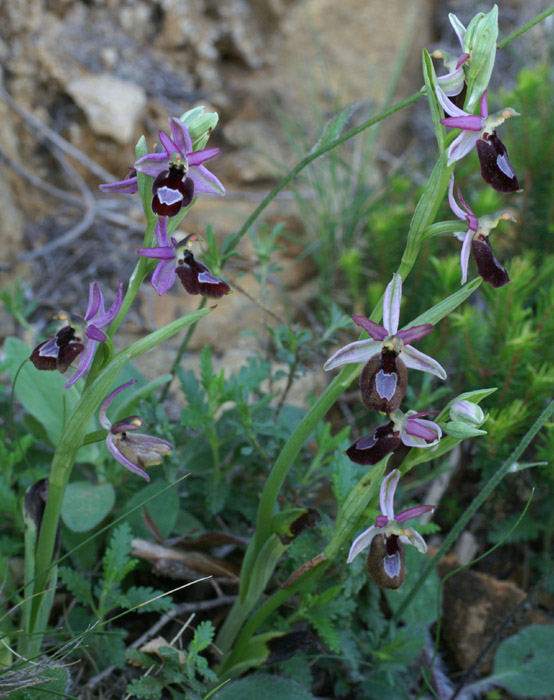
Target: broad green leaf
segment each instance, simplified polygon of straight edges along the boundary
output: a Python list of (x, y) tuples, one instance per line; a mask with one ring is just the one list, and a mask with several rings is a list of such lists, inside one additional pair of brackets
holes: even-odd
[(59, 667), (45, 667), (43, 672), (36, 675), (41, 679), (41, 683), (31, 687), (18, 690), (9, 693), (10, 700), (51, 700), (56, 697), (68, 698), (73, 696), (65, 695), (69, 684), (70, 677), (67, 668)]
[(115, 502), (115, 494), (113, 486), (108, 483), (97, 485), (87, 481), (81, 481), (68, 484), (64, 497), (61, 513), (62, 520), (67, 527), (74, 532), (86, 532), (91, 530), (99, 524), (110, 512)]
[[(17, 400), (25, 409), (28, 414), (43, 427), (44, 433), (39, 437), (45, 437), (52, 446), (58, 446), (65, 422), (71, 413), (79, 398), (82, 386), (81, 380), (68, 389), (64, 387), (70, 375), (65, 377), (58, 372), (42, 371), (38, 370), (28, 361), (21, 369), (14, 388)], [(8, 372), (13, 383), (21, 363), (31, 355), (32, 349), (28, 347), (26, 343), (14, 337), (8, 337), (3, 344)], [(94, 462), (98, 453), (96, 445), (80, 450), (79, 459), (83, 461)]]
[[(155, 524), (164, 539), (172, 533), (177, 517), (179, 509), (179, 499), (176, 489), (169, 489), (164, 492), (162, 497), (151, 500), (146, 507), (149, 516)], [(139, 508), (126, 519), (130, 526), (134, 537), (153, 539), (153, 534), (146, 524), (143, 508)], [(131, 509), (140, 504), (164, 489), (167, 485), (161, 481), (155, 481), (142, 489), (133, 496), (127, 504), (127, 508)]]
[(264, 674), (250, 676), (228, 684), (213, 696), (214, 700), (260, 700), (260, 698), (270, 697), (273, 700), (313, 700), (313, 696), (296, 682), (286, 678)]
[(517, 634), (505, 640), (500, 644), (495, 657), (493, 674), (488, 680), (500, 685), (511, 693), (524, 698), (552, 698), (554, 691), (554, 676), (552, 662), (554, 658), (554, 625), (533, 625), (524, 629)]

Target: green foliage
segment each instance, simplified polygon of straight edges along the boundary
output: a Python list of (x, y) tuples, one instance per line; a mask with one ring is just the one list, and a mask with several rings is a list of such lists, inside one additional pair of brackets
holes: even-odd
[(214, 700), (258, 700), (266, 695), (270, 689), (272, 700), (313, 700), (313, 696), (309, 693), (297, 683), (289, 679), (276, 676), (270, 676), (266, 674), (259, 674), (230, 683), (225, 686), (213, 696)]
[(74, 532), (87, 532), (96, 527), (110, 512), (115, 502), (115, 492), (113, 487), (110, 483), (100, 484), (93, 484), (87, 481), (70, 482), (66, 490), (61, 512), (62, 520), (67, 527)]
[(207, 658), (201, 654), (212, 644), (215, 629), (210, 621), (203, 621), (197, 627), (190, 642), (184, 652), (170, 645), (158, 647), (156, 651), (156, 657), (133, 649), (129, 650), (128, 655), (135, 665), (151, 670), (152, 663), (159, 668), (151, 675), (144, 674), (141, 678), (135, 679), (128, 685), (127, 691), (132, 697), (143, 698), (157, 698), (166, 697), (169, 691), (173, 697), (183, 697), (187, 700), (199, 700), (207, 694), (207, 684), (217, 680), (216, 674), (209, 668)]
[(546, 698), (551, 697), (553, 687), (551, 662), (554, 652), (554, 627), (550, 625), (534, 625), (524, 629), (517, 634), (505, 640), (500, 644), (495, 657), (493, 675), (486, 680), (502, 686), (517, 697), (532, 698)]

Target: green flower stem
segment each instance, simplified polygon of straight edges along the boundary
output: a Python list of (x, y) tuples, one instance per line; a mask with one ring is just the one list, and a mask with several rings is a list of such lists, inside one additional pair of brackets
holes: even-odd
[(508, 474), (513, 466), (519, 459), (524, 451), (529, 445), (538, 432), (554, 413), (554, 399), (547, 406), (510, 456), (495, 473), (459, 519), (448, 534), (440, 548), (435, 555), (428, 563), (393, 616), (394, 621), (398, 621), (423, 584), (427, 577), (456, 540), (469, 521), (504, 477)]
[[(204, 309), (184, 316), (139, 340), (117, 354), (111, 363), (105, 368), (82, 394), (67, 422), (52, 462), (49, 480), (49, 492), (41, 527), (37, 548), (35, 569), (38, 573), (34, 589), (35, 593), (44, 589), (52, 559), (56, 534), (65, 490), (77, 453), (83, 442), (89, 422), (103, 400), (107, 395), (118, 374), (127, 362), (155, 347), (181, 330), (209, 313), (212, 309)], [(34, 627), (41, 601), (41, 595), (33, 600), (30, 628)], [(32, 630), (40, 637), (44, 630)]]
[[(241, 572), (241, 588), (246, 591), (255, 573), (254, 569), (258, 555), (271, 534), (271, 519), (279, 493), (294, 460), (316, 426), (336, 401), (362, 371), (362, 365), (345, 366), (304, 417), (290, 437), (275, 462), (263, 488), (258, 508), (255, 535), (247, 551)], [(413, 267), (424, 238), (424, 233), (436, 215), (448, 187), (448, 181), (454, 166), (446, 166), (447, 155), (445, 151), (439, 158), (431, 174), (428, 184), (417, 205), (410, 226), (405, 249), (398, 271), (404, 281)], [(223, 629), (224, 633), (218, 637), (218, 644), (224, 652), (230, 647), (252, 607), (244, 604), (244, 596), (235, 604)], [(371, 315), (372, 320), (379, 322), (382, 317), (382, 307), (380, 302)]]
[[(351, 539), (358, 526), (359, 521), (368, 505), (377, 495), (381, 479), (386, 468), (390, 455), (388, 455), (378, 464), (371, 468), (350, 491), (338, 514), (334, 533), (324, 552), (325, 560), (305, 572), (288, 587), (280, 589), (264, 602), (246, 623), (236, 638), (232, 651), (224, 661), (219, 672), (221, 678), (234, 666), (244, 661), (243, 655), (250, 638), (264, 621), (283, 603), (293, 595), (315, 582), (338, 555), (343, 546)], [(242, 602), (230, 612), (231, 623), (226, 620), (226, 631), (231, 630), (235, 627), (235, 620), (242, 621), (253, 606), (247, 608), (246, 602)], [(218, 639), (218, 647), (227, 652), (233, 641), (228, 634)]]

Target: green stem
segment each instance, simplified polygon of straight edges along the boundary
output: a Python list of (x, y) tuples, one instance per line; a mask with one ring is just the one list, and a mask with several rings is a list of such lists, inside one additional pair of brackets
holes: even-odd
[[(255, 533), (241, 571), (241, 580), (246, 582), (244, 587), (247, 588), (259, 553), (271, 534), (271, 517), (281, 488), (294, 460), (316, 426), (335, 402), (361, 372), (363, 366), (345, 366), (308, 412), (291, 435), (275, 462), (262, 491), (258, 508)], [(407, 238), (405, 250), (398, 271), (404, 281), (413, 267), (423, 240), (424, 232), (436, 215), (448, 187), (448, 181), (454, 166), (446, 166), (447, 152), (440, 156), (430, 177), (429, 182), (418, 203), (414, 212)], [(225, 642), (224, 652), (231, 645), (242, 624), (253, 606), (246, 606), (243, 599), (236, 603), (224, 627), (224, 634), (217, 639), (220, 645), (222, 637)], [(372, 320), (379, 322), (382, 316), (382, 306), (378, 304), (371, 315)]]
[(511, 468), (518, 460), (538, 432), (549, 419), (554, 412), (554, 399), (544, 410), (510, 456), (501, 466), (458, 520), (445, 539), (442, 545), (433, 558), (429, 561), (417, 580), (412, 587), (393, 616), (394, 621), (398, 621), (419, 590), (427, 577), (456, 540), (459, 535), (473, 516), (500, 482), (509, 472)]
[(424, 95), (419, 91), (376, 116), (370, 119), (317, 149), (312, 151), (293, 168), (264, 199), (245, 222), (237, 234), (231, 249), (234, 249), (253, 223), (282, 190), (308, 165), (316, 159), (372, 126), (382, 121), (386, 118), (415, 102)]
[(539, 23), (543, 20), (550, 15), (554, 13), (554, 5), (552, 7), (546, 10), (537, 16), (532, 20), (519, 29), (515, 31), (511, 34), (498, 43), (497, 48), (501, 49), (509, 43), (527, 31), (531, 28)]
[[(37, 546), (35, 570), (37, 574), (34, 589), (35, 593), (44, 589), (53, 555), (55, 539), (65, 490), (77, 453), (83, 442), (88, 424), (101, 402), (105, 398), (117, 376), (125, 364), (130, 360), (151, 349), (192, 323), (209, 313), (210, 309), (194, 312), (177, 320), (137, 341), (116, 355), (111, 363), (105, 367), (88, 388), (81, 396), (68, 420), (53, 458), (49, 478), (49, 491), (42, 522)], [(41, 596), (37, 596), (33, 602), (31, 617), (31, 630), (39, 635), (45, 630), (33, 630), (41, 603)]]

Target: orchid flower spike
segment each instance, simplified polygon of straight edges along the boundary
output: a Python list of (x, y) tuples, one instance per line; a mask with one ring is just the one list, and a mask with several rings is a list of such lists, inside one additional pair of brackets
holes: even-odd
[(345, 364), (365, 363), (360, 382), (363, 403), (370, 410), (392, 413), (399, 407), (407, 388), (407, 367), (433, 374), (442, 379), (446, 379), (446, 372), (437, 361), (412, 347), (411, 344), (429, 334), (435, 328), (430, 324), (425, 324), (398, 331), (402, 286), (401, 276), (395, 273), (385, 292), (383, 306), (383, 326), (362, 316), (352, 315), (354, 322), (369, 334), (371, 338), (350, 343), (339, 350), (324, 364), (324, 370), (330, 370)]
[(376, 464), (399, 447), (401, 443), (409, 447), (429, 448), (436, 449), (442, 436), (441, 428), (437, 423), (422, 418), (429, 412), (419, 412), (410, 411), (406, 414), (398, 410), (389, 416), (389, 422), (377, 427), (368, 435), (357, 440), (346, 450), (346, 454), (353, 463), (367, 466)]
[(427, 550), (427, 546), (421, 535), (412, 528), (402, 526), (406, 521), (420, 516), (425, 513), (434, 511), (435, 506), (425, 505), (410, 508), (395, 515), (394, 510), (394, 496), (401, 474), (399, 470), (393, 470), (383, 481), (380, 488), (380, 507), (382, 515), (377, 516), (375, 523), (356, 538), (351, 547), (347, 560), (350, 564), (361, 552), (368, 548), (370, 549), (367, 561), (367, 568), (370, 575), (375, 584), (382, 588), (396, 589), (400, 587), (404, 580), (404, 553), (403, 544), (411, 544), (424, 554)]
[(202, 164), (220, 153), (220, 149), (214, 148), (194, 151), (191, 137), (187, 128), (180, 119), (173, 117), (169, 119), (171, 136), (160, 129), (158, 135), (162, 151), (147, 154), (135, 162), (133, 169), (127, 178), (119, 182), (101, 185), (100, 189), (104, 192), (116, 191), (123, 193), (134, 193), (138, 190), (136, 171), (141, 172), (155, 178), (152, 185), (152, 210), (160, 216), (176, 216), (182, 208), (190, 205), (195, 195), (201, 193), (224, 195), (225, 190), (219, 179)]
[(480, 163), (482, 176), (485, 182), (498, 191), (505, 193), (520, 191), (519, 183), (509, 159), (508, 152), (501, 140), (496, 135), (496, 128), (502, 124), (508, 118), (519, 115), (514, 109), (506, 108), (488, 116), (487, 91), (484, 91), (481, 99), (480, 116), (467, 113), (455, 105), (446, 95), (440, 86), (436, 86), (436, 93), (438, 100), (448, 117), (440, 120), (442, 124), (448, 127), (461, 129), (461, 134), (449, 145), (447, 165), (451, 165), (465, 156), (476, 146)]
[(169, 455), (174, 448), (172, 444), (162, 439), (152, 436), (132, 433), (146, 424), (140, 416), (131, 416), (112, 424), (107, 417), (107, 409), (118, 394), (136, 382), (135, 378), (113, 391), (104, 401), (99, 412), (99, 421), (103, 428), (109, 431), (106, 440), (107, 448), (114, 458), (129, 470), (139, 475), (147, 481), (151, 481), (149, 475), (144, 471), (147, 467), (160, 464), (163, 456)]
[(189, 247), (189, 243), (198, 240), (197, 234), (191, 234), (182, 241), (178, 242), (175, 238), (168, 239), (166, 217), (158, 219), (155, 229), (155, 233), (158, 247), (154, 248), (143, 248), (138, 251), (140, 255), (159, 260), (152, 276), (152, 285), (160, 296), (170, 290), (177, 276), (187, 292), (194, 295), (198, 294), (213, 298), (219, 298), (231, 292), (230, 286), (223, 280), (212, 275), (208, 267), (202, 263), (195, 260), (194, 256)]
[(58, 370), (61, 374), (65, 373), (74, 360), (80, 355), (79, 363), (75, 375), (65, 384), (66, 388), (72, 386), (90, 367), (97, 342), (106, 342), (107, 336), (100, 329), (108, 325), (116, 316), (121, 306), (122, 300), (122, 283), (119, 282), (117, 295), (109, 310), (105, 312), (103, 295), (97, 283), (91, 283), (89, 289), (89, 299), (87, 308), (84, 318), (71, 314), (58, 314), (58, 320), (68, 321), (69, 325), (62, 328), (56, 333), (55, 337), (37, 345), (30, 356), (30, 360), (37, 369), (53, 371)]
[(470, 249), (473, 254), (480, 276), (494, 287), (502, 287), (510, 281), (508, 273), (495, 256), (489, 238), (491, 232), (501, 220), (508, 220), (515, 221), (513, 214), (507, 210), (477, 218), (475, 214), (463, 199), (460, 189), (457, 188), (458, 197), (462, 206), (457, 203), (454, 194), (454, 175), (450, 177), (448, 197), (450, 208), (458, 218), (467, 222), (468, 226), (467, 232), (453, 234), (463, 243), (461, 251), (461, 266), (462, 274), (461, 285), (467, 281), (467, 273)]

